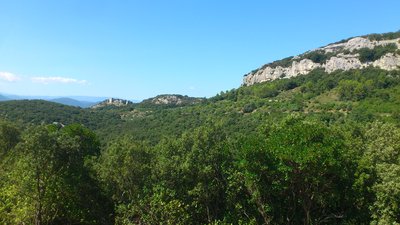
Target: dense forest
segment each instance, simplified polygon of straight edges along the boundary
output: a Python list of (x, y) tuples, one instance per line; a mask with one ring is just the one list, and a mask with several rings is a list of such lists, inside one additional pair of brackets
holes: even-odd
[(156, 105), (148, 101), (123, 107), (107, 107), (95, 109), (83, 109), (42, 101), (10, 101), (0, 102), (0, 224), (396, 224), (400, 223), (400, 71), (387, 71), (370, 67), (362, 70), (338, 71), (328, 74), (318, 68), (307, 75), (242, 87), (221, 93), (211, 98), (182, 105)]

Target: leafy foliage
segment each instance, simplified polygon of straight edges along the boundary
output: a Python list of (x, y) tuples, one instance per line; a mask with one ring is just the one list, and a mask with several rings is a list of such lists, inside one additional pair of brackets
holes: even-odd
[(323, 64), (333, 56), (335, 55), (332, 53), (327, 53), (323, 51), (311, 51), (311, 52), (301, 55), (301, 59), (309, 59), (315, 63), (318, 63)]
[(90, 176), (89, 171), (85, 164), (85, 158), (91, 156), (92, 152), (88, 151), (87, 147), (91, 149), (96, 148), (95, 142), (91, 141), (91, 137), (82, 135), (79, 131), (91, 132), (83, 128), (74, 127), (75, 133), (67, 130), (53, 131), (47, 127), (40, 126), (36, 128), (28, 129), (24, 134), (20, 143), (13, 149), (2, 166), (5, 172), (1, 174), (2, 180), (0, 188), (0, 199), (2, 199), (0, 209), (0, 221), (5, 224), (72, 224), (76, 223), (89, 224), (108, 224), (112, 218), (108, 218), (109, 213), (107, 197), (101, 196), (100, 189), (96, 188), (96, 181)]
[(265, 65), (260, 68), (263, 69), (267, 67), (275, 68), (279, 66), (282, 67), (287, 67), (291, 65), (293, 61), (293, 56), (289, 57), (279, 60), (273, 62)]
[(374, 123), (369, 129), (366, 134), (367, 141), (366, 146), (366, 150), (361, 161), (362, 163), (362, 172), (360, 176), (360, 181), (364, 182), (364, 186), (370, 187), (374, 197), (371, 207), (371, 212), (373, 220), (373, 224), (394, 224), (400, 222), (400, 211), (399, 207), (400, 191), (399, 179), (400, 165), (400, 133), (398, 128), (388, 124)]
[(120, 108), (82, 109), (41, 101), (13, 101), (0, 103), (0, 116), (15, 123), (0, 122), (0, 224), (220, 224), (399, 224), (399, 140), (400, 71), (386, 71), (370, 67), (361, 70), (338, 71), (328, 74), (318, 68), (307, 75), (229, 90), (197, 103), (178, 106), (163, 106), (147, 103)]
[(391, 32), (380, 34), (373, 34), (367, 35), (367, 38), (372, 41), (375, 41), (388, 40), (400, 38), (400, 31), (396, 31), (398, 32)]
[(395, 53), (397, 49), (397, 45), (393, 43), (390, 44), (377, 46), (372, 49), (368, 48), (363, 48), (356, 51), (359, 55), (359, 57), (360, 61), (364, 63), (367, 62), (371, 62), (376, 60), (388, 53)]

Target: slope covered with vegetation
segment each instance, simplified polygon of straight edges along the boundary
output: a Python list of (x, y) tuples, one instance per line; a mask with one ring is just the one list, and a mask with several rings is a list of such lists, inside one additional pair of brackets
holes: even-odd
[(13, 101), (0, 103), (0, 114), (3, 121), (0, 125), (0, 224), (397, 224), (400, 220), (400, 71), (387, 71), (369, 67), (361, 70), (339, 71), (328, 74), (318, 68), (307, 75), (237, 88), (200, 101), (195, 104), (170, 105), (154, 104), (150, 101), (121, 107), (107, 107), (96, 109), (81, 109), (43, 101)]

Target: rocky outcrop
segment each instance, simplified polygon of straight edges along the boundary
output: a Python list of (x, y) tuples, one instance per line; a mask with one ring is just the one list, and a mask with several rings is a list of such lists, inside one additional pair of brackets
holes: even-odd
[(175, 106), (179, 106), (196, 104), (201, 102), (205, 99), (203, 98), (198, 98), (180, 95), (174, 94), (169, 94), (165, 95), (159, 95), (153, 98), (148, 99), (143, 101), (141, 104), (144, 105), (158, 105)]
[(342, 56), (330, 58), (323, 66), (324, 67), (326, 72), (330, 73), (336, 70), (342, 70), (346, 71), (352, 69), (360, 69), (367, 66), (367, 64), (363, 64), (358, 58), (357, 56), (347, 55), (342, 55)]
[(400, 68), (400, 59), (399, 55), (398, 55), (390, 53), (385, 55), (379, 59), (373, 62), (373, 66), (381, 68), (387, 70), (395, 70)]
[(293, 61), (292, 66), (288, 67), (283, 67), (279, 66), (274, 68), (270, 67), (267, 67), (263, 69), (258, 70), (257, 72), (246, 75), (244, 83), (250, 85), (256, 83), (273, 80), (285, 77), (291, 77), (299, 75), (303, 75), (306, 74), (315, 69), (321, 67), (321, 65), (317, 63), (315, 63), (308, 59), (303, 59), (303, 60), (296, 62), (298, 61)]
[(97, 104), (91, 107), (92, 108), (99, 108), (109, 106), (113, 106), (120, 107), (130, 105), (134, 103), (128, 100), (121, 99), (115, 98), (110, 98), (106, 100)]
[(181, 105), (183, 102), (182, 98), (180, 96), (174, 95), (164, 95), (160, 96), (156, 96), (158, 97), (152, 99), (151, 101), (153, 104), (160, 105)]
[[(276, 66), (271, 63), (260, 68), (245, 75), (243, 81), (243, 85), (253, 85), (253, 84), (277, 79), (294, 77), (300, 75), (304, 75), (317, 68), (322, 68), (328, 73), (338, 70), (344, 70), (359, 69), (372, 66), (387, 70), (394, 70), (400, 68), (400, 50), (383, 55), (381, 58), (371, 62), (361, 62), (357, 51), (364, 48), (373, 49), (378, 46), (384, 46), (391, 44), (397, 46), (397, 49), (400, 49), (400, 38), (388, 40), (372, 41), (367, 37), (356, 37), (346, 41), (325, 46), (305, 53), (301, 55), (296, 56), (291, 59), (291, 63), (288, 67)], [(325, 55), (327, 59), (323, 62), (319, 63), (313, 61), (306, 57), (314, 53)]]

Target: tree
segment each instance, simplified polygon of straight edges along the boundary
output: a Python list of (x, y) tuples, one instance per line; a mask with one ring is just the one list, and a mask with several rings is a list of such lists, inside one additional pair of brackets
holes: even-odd
[(358, 182), (363, 186), (370, 189), (374, 197), (372, 200), (371, 214), (373, 219), (372, 224), (395, 224), (400, 223), (400, 137), (400, 130), (393, 125), (374, 122), (366, 133), (366, 149), (360, 165)]
[(9, 123), (5, 122), (0, 122), (0, 163), (2, 160), (12, 148), (16, 146), (19, 141), (20, 136), (20, 132), (16, 127)]
[(315, 63), (321, 63), (319, 64), (325, 63), (328, 58), (329, 58), (328, 54), (324, 53), (326, 52), (318, 51), (312, 51), (312, 52), (305, 54), (304, 57), (311, 60)]
[(272, 84), (263, 84), (263, 86), (257, 91), (257, 95), (262, 98), (267, 98), (276, 97), (279, 93), (278, 89), (277, 89), (276, 85)]
[(151, 182), (152, 161), (152, 153), (147, 143), (134, 141), (126, 137), (111, 142), (107, 148), (102, 152), (101, 156), (95, 166), (98, 175), (106, 191), (114, 202), (116, 211), (116, 224), (131, 224), (135, 221), (140, 221), (143, 217), (142, 213), (147, 213), (140, 205), (140, 201), (146, 197), (146, 189), (148, 189)]
[[(0, 192), (1, 192), (7, 183), (8, 178), (7, 175), (8, 171), (11, 169), (9, 166), (12, 159), (11, 154), (12, 156), (14, 152), (14, 148), (20, 140), (20, 131), (13, 125), (9, 123), (5, 122), (0, 122)], [(6, 215), (2, 212), (6, 212), (11, 204), (4, 197), (4, 193), (0, 193), (0, 218), (0, 223), (5, 223), (6, 219)]]
[(64, 196), (62, 204), (58, 205), (60, 210), (65, 214), (56, 219), (57, 223), (74, 223), (77, 221), (84, 221), (88, 224), (109, 224), (113, 219), (112, 215), (113, 211), (111, 200), (102, 191), (100, 185), (94, 172), (92, 167), (94, 162), (100, 153), (100, 143), (95, 133), (89, 129), (79, 124), (72, 124), (62, 128), (57, 132), (59, 148), (58, 150), (59, 162), (63, 166), (62, 173), (60, 176), (63, 181), (63, 187), (62, 195)]
[(96, 184), (90, 176), (83, 159), (88, 155), (83, 154), (85, 146), (77, 140), (77, 136), (70, 136), (51, 127), (42, 126), (31, 128), (25, 132), (20, 143), (16, 147), (7, 164), (6, 179), (1, 187), (0, 196), (4, 203), (0, 210), (0, 218), (5, 218), (3, 222), (7, 224), (72, 224), (76, 223), (85, 224), (110, 224), (110, 213), (106, 199), (101, 196), (100, 190), (96, 188)]
[(49, 223), (57, 213), (52, 206), (52, 197), (53, 191), (58, 189), (59, 180), (57, 176), (59, 171), (56, 167), (56, 137), (49, 134), (45, 128), (44, 127), (33, 129), (23, 135), (23, 142), (17, 146), (12, 158), (11, 165), (7, 168), (12, 168), (8, 172), (6, 181), (1, 190), (2, 196), (6, 203), (4, 209), (1, 213), (3, 217), (9, 219), (8, 223), (26, 223), (40, 225)]
[(358, 101), (364, 99), (367, 95), (370, 90), (371, 92), (372, 86), (370, 82), (366, 82), (365, 84), (357, 81), (351, 80), (343, 80), (339, 82), (338, 90), (339, 96), (341, 100), (356, 100)]
[(331, 130), (321, 123), (304, 122), (297, 119), (289, 119), (287, 122), (270, 130), (265, 141), (259, 140), (260, 145), (253, 142), (244, 146), (245, 150), (239, 164), (245, 189), (252, 203), (259, 213), (257, 217), (259, 223), (270, 224), (301, 224), (318, 224), (335, 223), (351, 216), (352, 187), (354, 170), (354, 165), (342, 154), (346, 149), (343, 137), (338, 133)]
[(226, 137), (222, 129), (211, 126), (212, 127), (203, 127), (184, 133), (180, 139), (169, 139), (162, 141), (156, 148), (156, 159), (157, 163), (154, 167), (153, 174), (156, 184), (153, 195), (150, 199), (158, 198), (162, 192), (162, 200), (163, 204), (158, 204), (157, 208), (152, 208), (149, 212), (158, 212), (172, 209), (166, 206), (172, 204), (180, 206), (171, 211), (169, 215), (176, 215), (177, 211), (181, 213), (184, 218), (188, 217), (185, 223), (210, 223), (215, 220), (222, 219), (226, 210), (225, 197), (226, 185), (226, 169), (232, 161), (229, 153), (226, 148)]

